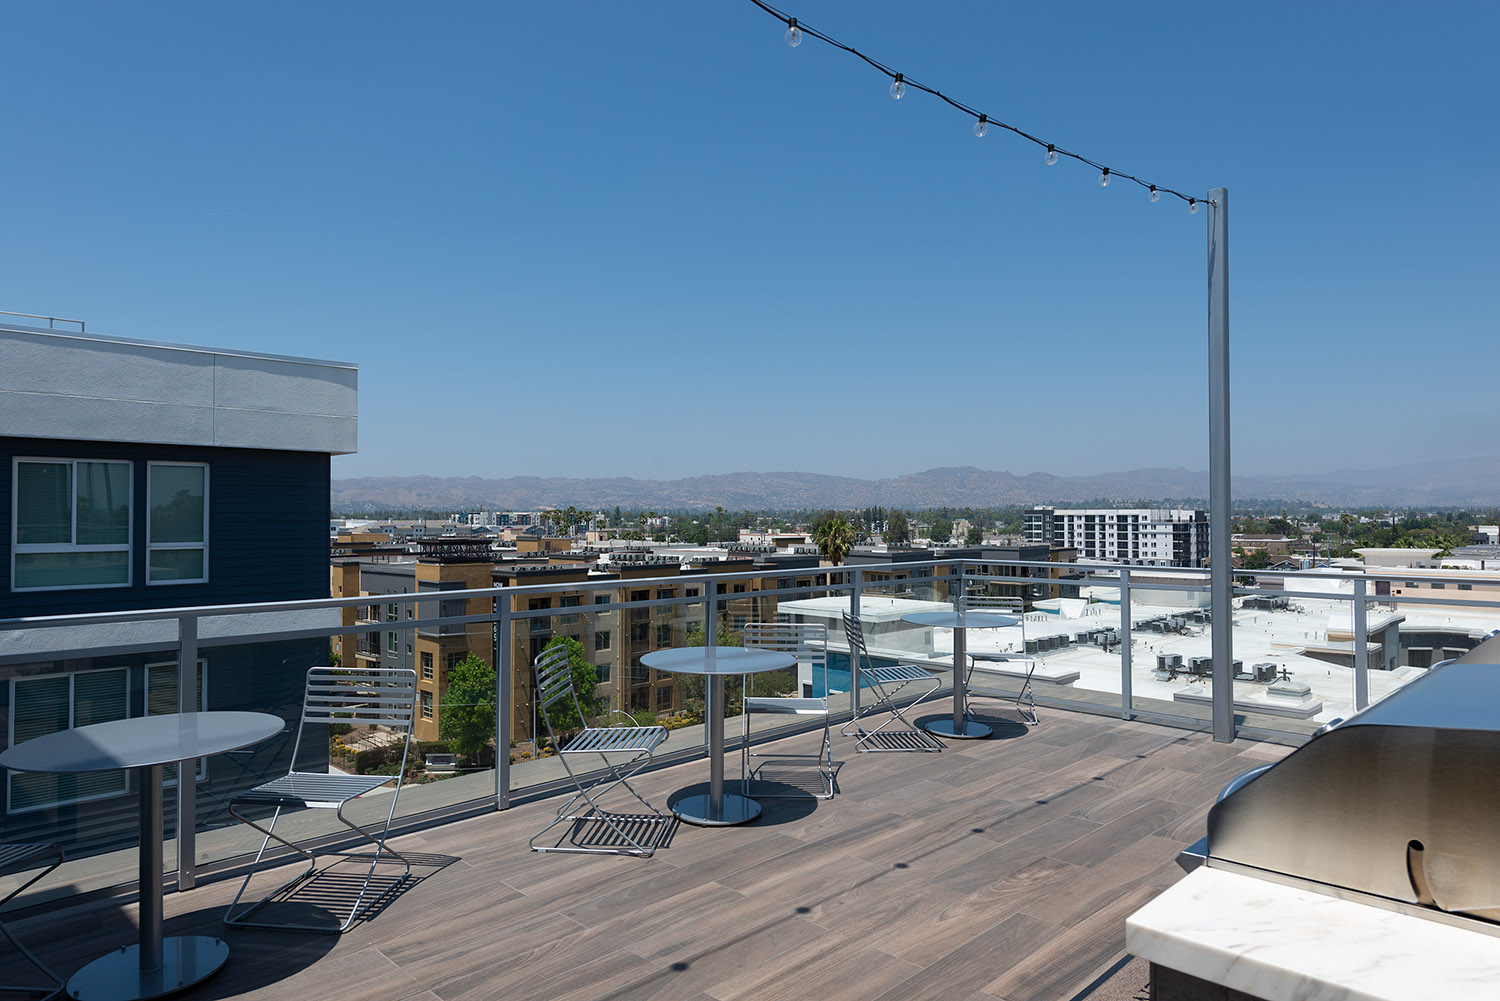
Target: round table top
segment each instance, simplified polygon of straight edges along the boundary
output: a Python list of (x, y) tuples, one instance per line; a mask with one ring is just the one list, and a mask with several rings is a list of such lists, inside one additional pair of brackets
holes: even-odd
[(792, 654), (779, 651), (738, 647), (715, 646), (711, 647), (683, 647), (654, 651), (641, 656), (640, 663), (648, 668), (675, 673), (706, 675), (738, 675), (790, 668), (796, 665), (796, 659)]
[(906, 614), (901, 617), (902, 621), (914, 624), (955, 629), (986, 628), (997, 628), (1018, 625), (1021, 620), (1017, 617), (993, 612), (977, 611), (939, 611), (935, 612), (919, 612)]
[(284, 730), (285, 722), (278, 716), (263, 713), (232, 711), (162, 714), (98, 723), (59, 731), (29, 740), (0, 752), (0, 766), (17, 771), (59, 773), (90, 772), (150, 766), (184, 761), (240, 748), (270, 737)]

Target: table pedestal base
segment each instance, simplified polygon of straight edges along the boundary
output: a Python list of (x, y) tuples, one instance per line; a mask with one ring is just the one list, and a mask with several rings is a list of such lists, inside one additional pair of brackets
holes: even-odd
[(922, 724), (922, 728), (928, 732), (938, 736), (955, 739), (980, 739), (988, 737), (992, 734), (992, 729), (987, 725), (970, 720), (966, 720), (962, 730), (956, 730), (950, 717), (931, 721)]
[(140, 945), (126, 946), (93, 961), (73, 975), (67, 986), (67, 995), (79, 1001), (145, 1001), (174, 993), (202, 981), (220, 969), (229, 956), (228, 945), (218, 938), (203, 936), (182, 936), (163, 939), (163, 964), (153, 972), (140, 970)]
[(674, 814), (684, 822), (702, 826), (730, 826), (748, 822), (760, 816), (762, 809), (759, 803), (747, 797), (731, 794), (724, 794), (722, 810), (712, 809), (711, 798), (706, 793), (685, 797), (671, 806)]

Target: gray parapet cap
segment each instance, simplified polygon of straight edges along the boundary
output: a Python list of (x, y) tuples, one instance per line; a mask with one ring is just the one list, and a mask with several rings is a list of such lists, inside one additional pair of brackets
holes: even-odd
[(349, 363), (129, 339), (98, 334), (51, 330), (0, 321), (0, 433), (6, 436), (264, 449), (346, 454), (357, 450), (357, 366)]

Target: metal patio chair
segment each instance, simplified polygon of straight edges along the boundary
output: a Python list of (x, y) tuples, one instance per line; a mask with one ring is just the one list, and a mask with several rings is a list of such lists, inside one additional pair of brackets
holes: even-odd
[[(528, 841), (531, 851), (591, 854), (612, 854), (651, 858), (669, 828), (669, 817), (646, 801), (627, 780), (651, 761), (654, 750), (667, 740), (667, 730), (660, 726), (593, 727), (586, 725), (565, 744), (559, 740), (548, 710), (558, 703), (571, 703), (581, 722), (585, 718), (573, 684), (568, 647), (560, 645), (544, 651), (534, 660), (538, 692), (538, 707), (552, 743), (577, 792), (559, 808), (554, 819)], [(623, 786), (648, 811), (643, 814), (628, 814), (606, 811), (598, 801), (616, 786)], [(597, 754), (604, 765), (605, 775), (586, 785), (587, 776), (574, 771), (570, 761), (581, 755)], [(549, 830), (564, 822), (574, 825), (565, 842), (542, 846), (538, 842)], [(578, 840), (592, 826), (604, 834), (604, 842), (590, 843)], [(612, 763), (608, 755), (630, 755), (624, 762)], [(583, 799), (589, 807), (581, 812), (573, 809)]]
[[(417, 672), (410, 669), (314, 667), (308, 672), (301, 716), (288, 774), (234, 795), (228, 809), (235, 818), (265, 835), (251, 869), (222, 919), (228, 925), (341, 934), (366, 910), (411, 877), (411, 862), (385, 844), (403, 780), (415, 713)], [(301, 742), (308, 724), (377, 723), (401, 735), (402, 755), (387, 815), (377, 834), (356, 824), (343, 815), (347, 803), (392, 781), (390, 775), (349, 775), (327, 772), (302, 772), (295, 769)], [(250, 920), (252, 914), (266, 903), (347, 859), (368, 860), (370, 865), (347, 916), (339, 926)], [(296, 808), (333, 809), (341, 822), (374, 846), (374, 851), (313, 852), (274, 833), (283, 810)], [(235, 911), (273, 840), (308, 860), (306, 868), (256, 902)], [(398, 863), (404, 870), (394, 883), (365, 902), (379, 864)], [(274, 807), (269, 826), (263, 826), (238, 812), (241, 807)], [(320, 870), (319, 858), (335, 859)]]
[[(59, 867), (65, 858), (59, 846), (52, 844), (17, 844), (0, 844), (0, 876), (13, 876), (41, 867), (36, 873), (13, 889), (0, 900), (0, 908), (39, 880)], [(49, 1001), (64, 990), (64, 981), (20, 942), (4, 922), (0, 920), (0, 931), (25, 958), (53, 984), (52, 988), (15, 985), (0, 985), (0, 992), (37, 995), (37, 1001)]]
[[(1022, 722), (1029, 726), (1039, 725), (1032, 685), (1032, 678), (1037, 662), (1037, 657), (1025, 654), (1025, 617), (1024, 599), (1019, 597), (998, 597), (978, 595), (965, 595), (960, 597), (961, 610), (992, 611), (1013, 615), (1020, 619), (1022, 659), (1026, 662), (1025, 672), (1021, 687), (1013, 701)], [(979, 661), (994, 663), (1011, 663), (1013, 658), (1008, 654), (982, 651), (968, 651), (970, 663), (965, 679), (966, 688), (972, 692), (972, 675)]]
[[(821, 623), (747, 623), (744, 628), (745, 648), (771, 650), (789, 653), (796, 657), (799, 665), (809, 665), (815, 683), (824, 692), (824, 696), (744, 697), (742, 717), (742, 785), (744, 795), (750, 796), (751, 777), (749, 757), (816, 760), (821, 783), (821, 792), (811, 794), (814, 799), (831, 799), (835, 793), (827, 670), (827, 626)], [(761, 753), (749, 751), (750, 717), (755, 713), (786, 716), (821, 717), (823, 722), (822, 742), (818, 754)], [(801, 798), (762, 792), (755, 795), (760, 799)], [(749, 693), (750, 678), (746, 676), (742, 691)]]
[[(861, 753), (876, 751), (941, 751), (944, 745), (936, 737), (913, 725), (904, 713), (917, 708), (941, 688), (941, 682), (937, 675), (927, 669), (909, 664), (898, 664), (887, 667), (874, 667), (867, 649), (861, 619), (843, 611), (842, 616), (851, 662), (851, 688), (856, 692), (868, 682), (877, 696), (872, 703), (861, 708), (852, 719), (841, 728), (841, 734), (856, 736), (856, 750)], [(927, 686), (915, 700), (903, 709), (894, 702), (901, 692), (912, 685)], [(865, 730), (862, 721), (875, 714), (889, 711), (890, 717), (872, 730)], [(891, 730), (886, 729), (898, 721), (905, 727)]]

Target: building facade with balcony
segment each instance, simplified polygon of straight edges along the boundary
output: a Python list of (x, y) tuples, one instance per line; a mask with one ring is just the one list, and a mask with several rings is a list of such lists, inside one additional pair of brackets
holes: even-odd
[[(353, 365), (58, 331), (0, 323), (0, 510), (4, 510), (4, 580), (0, 582), (0, 619), (327, 597), (329, 458), (356, 449), (356, 369)], [(7, 716), (6, 745), (86, 723), (193, 708), (258, 710), (299, 704), (306, 668), (328, 661), (327, 639), (230, 644), (214, 640), (246, 632), (245, 616), (192, 616), (199, 653), (195, 672), (181, 672), (176, 659), (180, 621), (173, 618), (52, 628), (0, 628), (0, 694)], [(29, 831), (74, 829), (77, 842), (98, 844), (135, 837), (132, 779), (121, 772), (81, 775), (6, 775), (3, 807), (8, 836), (24, 840)], [(332, 610), (256, 613), (252, 628), (263, 635), (338, 624)], [(239, 772), (200, 764), (200, 822), (211, 816)], [(256, 754), (289, 754), (290, 739), (268, 741)], [(78, 657), (76, 650), (117, 651)]]

